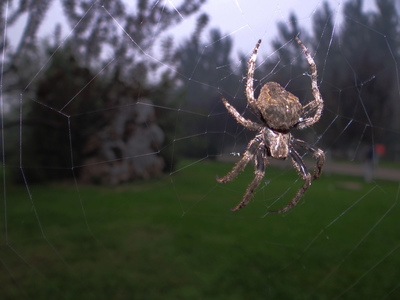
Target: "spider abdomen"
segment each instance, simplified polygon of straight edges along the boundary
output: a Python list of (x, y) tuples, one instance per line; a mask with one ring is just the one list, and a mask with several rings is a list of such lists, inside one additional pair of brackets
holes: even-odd
[(269, 128), (276, 130), (288, 130), (298, 123), (303, 113), (303, 108), (296, 96), (285, 90), (282, 86), (275, 82), (267, 82), (262, 88), (258, 99), (256, 100), (257, 106), (264, 120)]

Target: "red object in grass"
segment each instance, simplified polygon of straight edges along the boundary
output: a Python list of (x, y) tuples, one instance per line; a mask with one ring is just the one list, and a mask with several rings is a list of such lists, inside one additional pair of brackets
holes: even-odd
[(377, 155), (382, 156), (384, 155), (386, 151), (386, 147), (382, 144), (376, 144), (375, 147), (375, 151)]

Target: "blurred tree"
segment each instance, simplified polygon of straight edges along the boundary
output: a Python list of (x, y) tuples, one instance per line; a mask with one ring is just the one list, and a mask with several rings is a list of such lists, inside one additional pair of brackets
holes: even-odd
[[(384, 131), (391, 129), (399, 129), (396, 124), (398, 118), (393, 112), (399, 112), (398, 101), (398, 87), (399, 83), (397, 65), (400, 46), (398, 41), (399, 31), (399, 16), (395, 6), (395, 2), (391, 0), (376, 0), (377, 10), (372, 12), (363, 12), (363, 0), (351, 0), (343, 7), (346, 16), (342, 29), (341, 27), (340, 43), (343, 60), (340, 66), (343, 73), (340, 77), (340, 86), (343, 87), (340, 104), (342, 115), (355, 120), (369, 127), (376, 141), (385, 141)], [(349, 127), (345, 134), (346, 142), (352, 143), (356, 127)], [(370, 141), (371, 134), (364, 135), (366, 142)], [(385, 142), (394, 144), (389, 138)]]
[[(11, 53), (7, 48), (7, 53), (9, 56), (4, 68), (2, 76), (14, 68), (21, 65), (20, 60), (25, 58), (29, 54), (35, 53), (37, 50), (37, 33), (44, 18), (51, 4), (52, 0), (35, 0), (33, 1), (20, 1), (16, 7), (12, 7), (11, 3), (7, 3), (7, 1), (2, 1), (0, 4), (0, 24), (3, 24), (9, 28), (16, 24), (23, 16), (26, 16), (26, 23), (20, 39), (15, 50)], [(10, 41), (8, 37), (1, 37), (0, 49), (3, 53), (4, 48), (9, 46)], [(3, 35), (6, 31), (2, 30), (1, 32)], [(9, 5), (12, 9), (9, 11)]]
[(197, 27), (190, 38), (183, 42), (177, 53), (177, 57), (179, 68), (179, 73), (183, 75), (180, 79), (182, 83), (181, 88), (177, 91), (179, 96), (185, 99), (181, 107), (196, 114), (188, 114), (180, 119), (182, 126), (178, 126), (180, 129), (179, 135), (185, 137), (191, 136), (192, 138), (185, 140), (185, 146), (181, 149), (184, 156), (199, 157), (204, 157), (206, 152), (209, 157), (213, 157), (221, 152), (220, 137), (215, 132), (223, 132), (225, 124), (221, 120), (219, 112), (227, 112), (221, 103), (219, 91), (223, 93), (234, 90), (237, 83), (232, 68), (232, 64), (230, 56), (232, 49), (232, 40), (228, 37), (223, 37), (220, 31), (216, 29), (210, 30), (208, 40), (204, 42), (201, 41), (202, 34), (208, 22), (208, 18), (205, 14), (198, 18)]
[[(98, 1), (86, 0), (78, 1), (74, 0), (62, 1), (63, 10), (72, 30), (67, 40), (61, 40), (61, 26), (56, 26), (53, 42), (38, 43), (37, 34), (40, 26), (49, 10), (51, 0), (24, 1), (11, 5), (6, 21), (6, 4), (3, 0), (0, 5), (0, 19), (10, 27), (24, 16), (28, 16), (23, 34), (15, 50), (8, 46), (9, 40), (5, 38), (5, 43), (0, 44), (1, 50), (6, 47), (7, 60), (4, 64), (3, 81), (7, 86), (1, 90), (5, 94), (12, 88), (24, 89), (20, 113), (5, 127), (20, 123), (15, 120), (20, 119), (23, 125), (22, 154), (22, 167), (30, 178), (37, 180), (55, 179), (55, 173), (61, 178), (71, 175), (71, 169), (83, 160), (82, 148), (89, 135), (101, 130), (107, 123), (112, 124), (119, 115), (110, 113), (86, 114), (97, 110), (135, 103), (145, 97), (160, 107), (171, 107), (171, 99), (169, 95), (176, 79), (161, 62), (153, 58), (153, 50), (162, 33), (198, 10), (205, 0), (183, 0), (179, 6), (145, 0), (137, 0), (135, 10), (127, 11), (124, 1), (120, 0), (102, 3)], [(162, 46), (164, 57), (173, 56), (172, 39), (163, 37)], [(52, 168), (67, 170), (66, 175), (61, 172), (47, 172)], [(24, 64), (28, 61), (32, 61), (30, 69)], [(43, 55), (43, 49), (48, 50), (50, 54)], [(85, 117), (76, 117), (85, 113)], [(29, 165), (34, 167), (25, 170)]]
[[(317, 49), (313, 53), (317, 66), (319, 74), (319, 87), (324, 100), (324, 109), (323, 118), (313, 127), (323, 129), (330, 128), (325, 132), (323, 141), (334, 141), (350, 121), (346, 118), (337, 118), (338, 114), (342, 115), (341, 106), (338, 101), (342, 92), (343, 87), (341, 85), (340, 79), (343, 75), (342, 67), (344, 63), (339, 45), (339, 38), (336, 32), (336, 28), (334, 23), (335, 15), (326, 1), (320, 10), (316, 11), (313, 17), (313, 32), (314, 40), (310, 41), (310, 49)], [(340, 152), (342, 147), (340, 143), (334, 143), (333, 145), (329, 144), (329, 146), (338, 147)]]
[(86, 113), (96, 111), (104, 106), (104, 84), (101, 77), (95, 77), (89, 69), (79, 64), (69, 49), (61, 49), (53, 55), (50, 65), (38, 81), (35, 100), (26, 105), (26, 112), (24, 117), (21, 121), (22, 131), (21, 141), (22, 145), (21, 154), (24, 176), (31, 182), (38, 182), (51, 179), (71, 178), (73, 166), (82, 164), (82, 150), (86, 142), (87, 137), (104, 126), (105, 120), (99, 115)]
[[(400, 105), (398, 101), (399, 85), (397, 64), (400, 51), (398, 39), (399, 33), (399, 16), (393, 0), (376, 0), (377, 11), (364, 12), (362, 0), (350, 0), (344, 4), (343, 12), (345, 16), (340, 32), (336, 31), (336, 27), (334, 23), (334, 14), (327, 3), (323, 4), (322, 8), (316, 11), (313, 18), (313, 35), (309, 36), (297, 26), (297, 18), (292, 14), (289, 24), (283, 23), (278, 24), (279, 37), (273, 41), (273, 45), (278, 54), (278, 58), (265, 64), (260, 70), (265, 74), (269, 74), (268, 81), (277, 81), (305, 102), (312, 97), (309, 87), (309, 78), (300, 75), (307, 69), (307, 65), (303, 57), (293, 42), (293, 37), (299, 34), (302, 40), (314, 57), (318, 68), (320, 89), (325, 102), (325, 109), (322, 119), (312, 128), (330, 129), (324, 133), (324, 141), (335, 141), (340, 137), (341, 143), (334, 143), (338, 154), (345, 155), (350, 145), (360, 143), (360, 139), (354, 141), (354, 136), (360, 136), (360, 132), (368, 128), (373, 132), (365, 132), (362, 136), (364, 142), (371, 142), (371, 134), (378, 140), (384, 139), (388, 143), (395, 143), (389, 135), (384, 136), (382, 132), (391, 129), (399, 130), (400, 122), (394, 113), (400, 113)], [(285, 45), (290, 41), (291, 45)]]
[[(73, 30), (69, 38), (69, 42), (75, 52), (75, 57), (81, 59), (80, 63), (87, 65), (99, 65), (109, 60), (104, 55), (104, 49), (109, 50), (108, 54), (118, 59), (118, 64), (122, 66), (138, 58), (140, 53), (145, 56), (149, 54), (154, 42), (161, 33), (180, 22), (187, 16), (197, 11), (206, 0), (184, 0), (177, 8), (164, 3), (154, 3), (148, 0), (138, 0), (136, 7), (133, 11), (127, 12), (124, 1), (118, 0), (103, 3), (91, 0), (61, 0), (65, 16)], [(15, 6), (5, 1), (0, 2), (0, 16), (1, 24), (5, 24), (9, 28), (13, 26), (25, 16), (27, 16), (23, 32), (16, 48), (12, 53), (7, 49), (9, 57), (3, 74), (19, 65), (19, 60), (26, 56), (29, 51), (37, 52), (37, 35), (41, 24), (44, 20), (53, 0), (34, 0), (32, 1), (20, 1)], [(1, 38), (0, 50), (9, 45), (11, 40)], [(153, 67), (159, 66), (155, 61)]]

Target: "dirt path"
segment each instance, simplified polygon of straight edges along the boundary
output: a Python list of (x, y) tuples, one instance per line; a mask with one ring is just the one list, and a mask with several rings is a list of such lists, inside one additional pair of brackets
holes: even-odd
[[(333, 162), (327, 162), (326, 166), (324, 166), (324, 171), (333, 173), (338, 174), (343, 174), (355, 176), (364, 177), (365, 169), (365, 165), (361, 164), (339, 163), (331, 161)], [(373, 173), (373, 179), (380, 179), (394, 181), (400, 181), (400, 170), (398, 169), (381, 167), (378, 165), (375, 169)]]

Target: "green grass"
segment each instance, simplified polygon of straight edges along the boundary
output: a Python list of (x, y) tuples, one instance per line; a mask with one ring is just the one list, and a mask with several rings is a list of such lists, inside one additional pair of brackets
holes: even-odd
[(298, 206), (285, 215), (265, 215), (266, 211), (284, 206), (291, 198), (301, 184), (294, 171), (269, 168), (265, 180), (269, 183), (258, 189), (256, 195), (246, 208), (236, 213), (230, 211), (240, 200), (253, 175), (251, 166), (233, 182), (223, 185), (215, 183), (215, 174), (223, 175), (232, 168), (232, 164), (204, 161), (194, 164), (184, 162), (180, 171), (157, 180), (143, 181), (117, 187), (102, 187), (62, 184), (42, 186), (29, 186), (33, 201), (24, 187), (7, 186), (6, 211), (1, 220), (3, 234), (0, 249), (0, 283), (2, 299), (281, 299), (347, 299), (396, 299), (400, 293), (400, 211), (398, 201), (399, 183), (381, 181), (367, 184), (360, 179), (343, 176), (325, 175), (313, 183)]

